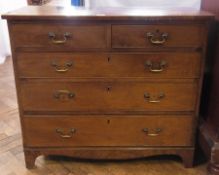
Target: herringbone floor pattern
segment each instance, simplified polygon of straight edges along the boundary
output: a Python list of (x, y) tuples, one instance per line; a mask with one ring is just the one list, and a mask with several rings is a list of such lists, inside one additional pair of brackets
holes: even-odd
[(24, 159), (22, 149), (22, 143), (17, 104), (11, 59), (9, 59), (2, 65), (0, 65), (0, 175), (206, 175), (206, 165), (204, 164), (191, 169), (185, 169), (181, 163), (180, 159), (170, 157), (154, 158), (149, 158), (138, 160), (110, 162), (100, 161), (84, 161), (61, 157), (46, 157), (40, 156), (36, 161), (37, 168), (32, 170), (27, 170), (24, 165)]

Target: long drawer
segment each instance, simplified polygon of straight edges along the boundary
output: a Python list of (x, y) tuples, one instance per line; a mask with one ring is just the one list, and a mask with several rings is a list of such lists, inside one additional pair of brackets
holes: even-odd
[(202, 46), (203, 42), (203, 38), (204, 32), (203, 27), (199, 25), (112, 25), (112, 48), (141, 49), (145, 48), (149, 49), (153, 48), (157, 49), (161, 48), (180, 47), (198, 47)]
[(154, 53), (136, 54), (132, 53), (128, 54), (113, 54), (97, 53), (99, 54), (91, 53), (85, 54), (61, 53), (18, 53), (16, 63), (19, 77), (28, 77), (32, 78), (49, 77), (55, 78), (72, 77), (117, 77), (129, 77), (164, 78), (196, 78), (200, 76), (201, 58), (200, 53), (192, 53), (177, 52), (175, 53)]
[(26, 116), (23, 119), (23, 125), (25, 142), (25, 146), (34, 147), (61, 147), (84, 146), (193, 146), (194, 119), (190, 116), (118, 116), (56, 116), (42, 116)]
[(49, 23), (41, 24), (33, 23), (25, 24), (14, 24), (11, 29), (11, 34), (13, 39), (12, 42), (15, 47), (20, 48), (20, 47), (27, 48), (38, 48), (42, 51), (43, 50), (50, 50), (54, 51), (63, 50), (63, 51), (75, 49), (83, 50), (84, 49), (105, 49), (107, 44), (106, 31), (106, 26), (102, 25), (76, 25), (57, 23)]
[(108, 112), (131, 111), (133, 112), (138, 111), (194, 111), (196, 105), (197, 87), (197, 83), (186, 82), (186, 83), (177, 82), (173, 83), (163, 82), (149, 82), (140, 81), (136, 82), (132, 81), (114, 82), (73, 82), (61, 81), (57, 82), (47, 81), (30, 81), (26, 80), (25, 82), (20, 84), (20, 92), (19, 94), (22, 106), (25, 111), (77, 111)]

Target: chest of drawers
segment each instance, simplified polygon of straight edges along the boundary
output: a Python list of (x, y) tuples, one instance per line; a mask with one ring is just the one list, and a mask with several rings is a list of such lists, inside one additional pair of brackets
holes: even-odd
[(166, 154), (180, 155), (186, 167), (192, 167), (195, 135), (198, 116), (199, 100), (201, 89), (204, 66), (205, 49), (207, 37), (209, 20), (213, 19), (211, 15), (203, 12), (164, 12), (153, 15), (142, 9), (101, 9), (97, 10), (75, 9), (68, 9), (57, 7), (26, 7), (26, 8), (4, 15), (8, 22), (13, 53), (13, 59), (23, 137), (24, 150), (27, 168), (32, 168), (36, 157), (40, 155), (61, 155), (92, 159), (126, 159)]

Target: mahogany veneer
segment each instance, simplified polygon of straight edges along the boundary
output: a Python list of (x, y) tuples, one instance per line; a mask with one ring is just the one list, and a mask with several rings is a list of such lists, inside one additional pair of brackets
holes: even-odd
[(166, 154), (172, 154), (179, 155), (183, 160), (185, 167), (193, 167), (194, 139), (196, 129), (205, 58), (205, 53), (209, 21), (214, 17), (206, 12), (166, 11), (161, 11), (152, 15), (145, 9), (95, 9), (48, 7), (27, 7), (2, 16), (9, 21), (8, 22), (13, 53), (13, 58), (23, 136), (24, 149), (27, 168), (33, 168), (36, 156), (42, 155), (63, 155), (81, 158), (100, 159), (124, 159)]

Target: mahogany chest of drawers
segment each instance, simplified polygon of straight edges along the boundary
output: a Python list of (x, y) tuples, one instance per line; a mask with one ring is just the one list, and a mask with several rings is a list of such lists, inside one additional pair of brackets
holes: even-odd
[(13, 55), (13, 59), (23, 137), (24, 150), (26, 161), (26, 165), (29, 169), (34, 166), (35, 158), (40, 155), (61, 155), (92, 159), (124, 159), (167, 154), (180, 155), (186, 167), (192, 167), (196, 127), (205, 58), (205, 51), (209, 22), (213, 16), (204, 12), (185, 12), (149, 11), (142, 9), (76, 9), (56, 7), (27, 7), (2, 16), (8, 20)]

